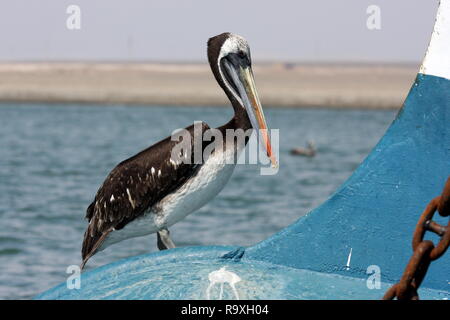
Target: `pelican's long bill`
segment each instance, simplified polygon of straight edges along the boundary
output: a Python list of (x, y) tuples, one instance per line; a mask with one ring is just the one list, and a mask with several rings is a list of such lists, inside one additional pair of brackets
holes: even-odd
[(225, 60), (225, 66), (233, 81), (233, 83), (239, 94), (243, 103), (252, 125), (254, 129), (258, 131), (260, 134), (259, 140), (265, 150), (270, 160), (273, 167), (278, 167), (276, 159), (273, 153), (267, 125), (260, 101), (257, 93), (252, 70), (250, 65), (241, 64), (235, 65)]

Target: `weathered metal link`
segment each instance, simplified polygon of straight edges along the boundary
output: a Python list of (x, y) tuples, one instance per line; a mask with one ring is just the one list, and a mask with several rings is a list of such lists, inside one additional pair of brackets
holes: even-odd
[(385, 300), (391, 300), (398, 296), (397, 292), (398, 288), (398, 284), (395, 284), (387, 290), (382, 299)]
[(429, 220), (425, 222), (424, 226), (427, 231), (430, 231), (442, 237), (445, 233), (447, 229), (447, 227), (441, 225), (433, 221)]
[[(441, 195), (431, 200), (420, 217), (414, 233), (412, 242), (413, 254), (407, 265), (400, 281), (387, 290), (382, 299), (389, 300), (396, 298), (399, 300), (418, 300), (419, 298), (417, 291), (421, 284), (426, 274), (431, 262), (439, 258), (445, 253), (449, 246), (450, 242), (450, 219), (447, 226), (443, 226), (431, 220), (437, 210), (441, 216), (445, 217), (450, 215), (450, 177), (449, 177)], [(435, 233), (441, 237), (439, 243), (435, 246), (431, 240), (423, 240), (426, 231), (430, 231)]]
[(437, 197), (433, 199), (432, 199), (424, 211), (421, 215), (416, 226), (413, 237), (412, 244), (413, 251), (415, 251), (420, 243), (422, 242), (426, 231), (425, 223), (428, 221), (431, 221), (437, 208), (440, 198), (441, 197)]
[(449, 246), (450, 242), (450, 220), (447, 226), (446, 230), (437, 246), (436, 246), (430, 254), (430, 258), (432, 261), (437, 259), (439, 258), (445, 253)]

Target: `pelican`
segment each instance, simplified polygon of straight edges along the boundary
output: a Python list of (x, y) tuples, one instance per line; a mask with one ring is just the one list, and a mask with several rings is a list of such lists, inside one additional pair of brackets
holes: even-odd
[[(192, 151), (198, 148), (204, 150), (213, 146), (214, 152), (200, 163), (191, 161), (181, 162), (174, 160), (173, 151), (177, 143), (170, 136), (118, 164), (109, 174), (97, 192), (94, 199), (87, 209), (86, 216), (89, 224), (85, 232), (82, 247), (82, 269), (90, 257), (109, 246), (125, 239), (157, 233), (157, 247), (161, 250), (174, 248), (168, 228), (207, 203), (221, 191), (230, 178), (236, 165), (235, 160), (245, 147), (248, 139), (241, 145), (235, 141), (230, 144), (224, 140), (198, 141), (199, 134), (195, 132), (194, 124), (184, 130), (192, 134), (192, 138), (188, 140), (191, 147), (190, 157), (194, 156)], [(245, 131), (257, 129), (263, 139), (259, 139), (273, 166), (277, 166), (276, 160), (273, 154), (266, 123), (261, 104), (256, 91), (251, 64), (250, 48), (245, 39), (237, 34), (223, 33), (208, 40), (207, 49), (208, 60), (214, 77), (229, 99), (234, 110), (234, 115), (230, 121), (216, 129), (225, 136), (227, 131), (241, 129)], [(206, 123), (201, 122), (200, 136), (211, 129)]]

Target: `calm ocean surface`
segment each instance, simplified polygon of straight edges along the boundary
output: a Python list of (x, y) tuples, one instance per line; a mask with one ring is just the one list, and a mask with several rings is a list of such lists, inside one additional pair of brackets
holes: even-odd
[[(0, 107), (0, 299), (23, 299), (29, 298), (65, 280), (67, 265), (80, 264), (80, 250), (83, 234), (87, 223), (84, 219), (85, 211), (109, 171), (119, 162), (172, 133), (175, 128), (185, 127), (197, 120), (202, 120), (215, 127), (227, 122), (232, 115), (232, 108), (89, 106), (5, 105)], [(395, 111), (265, 109), (269, 128), (280, 128), (280, 170), (276, 176), (261, 176), (257, 165), (239, 165), (229, 183), (214, 200), (170, 229), (173, 241), (179, 246), (212, 245), (251, 245), (268, 237), (295, 221), (325, 200), (348, 177), (374, 146), (395, 117)], [(111, 246), (89, 260), (88, 269), (130, 256), (156, 251), (156, 235), (128, 240)], [(307, 140), (314, 140), (319, 152), (315, 158), (294, 157), (288, 153), (291, 148), (305, 145)]]

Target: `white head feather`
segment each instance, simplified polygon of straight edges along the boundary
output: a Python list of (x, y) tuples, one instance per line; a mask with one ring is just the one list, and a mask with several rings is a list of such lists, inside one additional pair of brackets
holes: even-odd
[(219, 72), (225, 84), (230, 91), (243, 108), (244, 105), (240, 97), (230, 85), (224, 76), (221, 66), (221, 59), (232, 53), (239, 54), (237, 53), (242, 52), (250, 58), (250, 49), (246, 40), (242, 37), (238, 35), (229, 33), (231, 34), (225, 41), (222, 46), (220, 50), (219, 56), (217, 60)]

